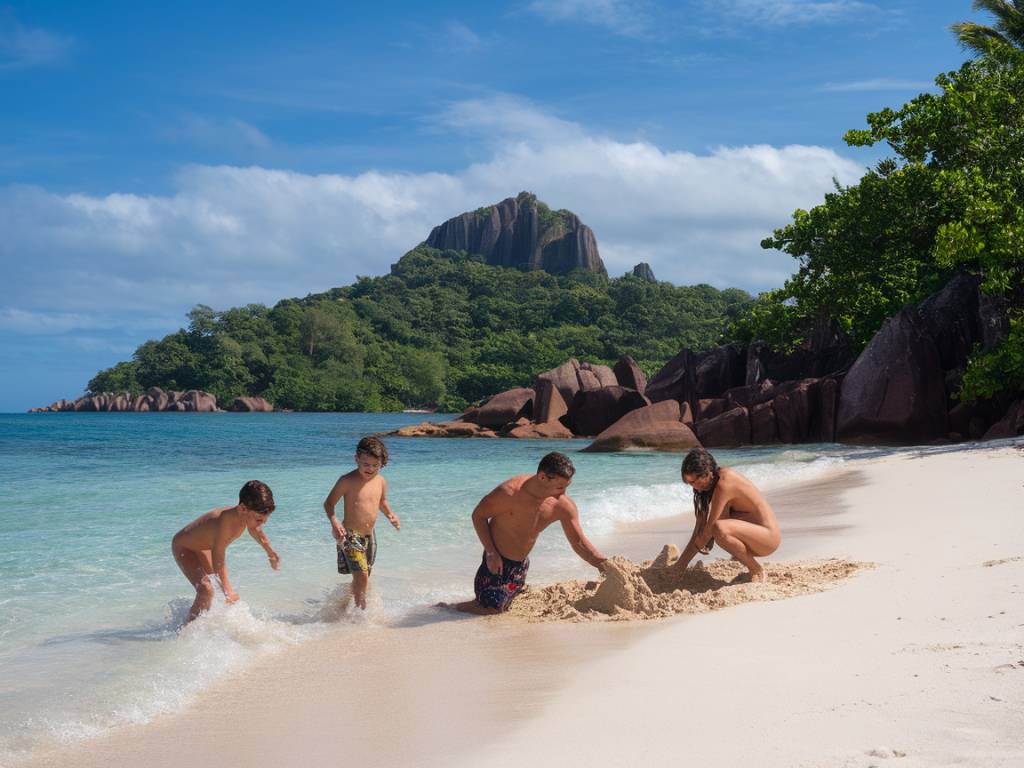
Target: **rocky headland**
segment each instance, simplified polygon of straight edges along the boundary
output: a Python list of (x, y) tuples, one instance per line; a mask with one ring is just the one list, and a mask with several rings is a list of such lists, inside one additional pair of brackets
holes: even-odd
[(153, 387), (143, 394), (133, 396), (128, 393), (94, 393), (72, 400), (59, 400), (46, 407), (31, 409), (29, 413), (52, 412), (224, 412), (274, 412), (272, 404), (260, 397), (237, 397), (226, 410), (219, 408), (216, 397), (210, 393), (199, 390), (177, 391)]

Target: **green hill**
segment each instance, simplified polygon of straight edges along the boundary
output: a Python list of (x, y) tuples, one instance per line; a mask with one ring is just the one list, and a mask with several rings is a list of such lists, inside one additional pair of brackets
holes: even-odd
[(420, 246), (406, 254), (385, 277), (360, 277), (356, 283), (301, 299), (284, 299), (271, 308), (256, 304), (219, 311), (200, 305), (191, 310), (188, 328), (141, 345), (130, 359), (98, 373), (89, 383), (90, 392), (127, 391), (136, 394), (150, 387), (209, 390), (223, 403), (243, 394), (263, 396), (279, 408), (315, 411), (372, 411), (427, 407), (455, 410), (507, 388), (531, 384), (536, 374), (574, 357), (596, 362), (613, 362), (622, 354), (630, 354), (650, 375), (684, 346), (699, 350), (718, 344), (725, 328), (752, 300), (746, 292), (736, 289), (719, 290), (707, 285), (681, 287), (628, 275), (613, 279), (580, 269), (565, 275), (486, 265), (482, 257)]

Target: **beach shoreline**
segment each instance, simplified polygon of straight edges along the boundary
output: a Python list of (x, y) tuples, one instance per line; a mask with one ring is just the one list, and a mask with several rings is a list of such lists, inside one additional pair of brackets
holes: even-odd
[[(34, 752), (12, 766), (143, 764), (155, 768), (196, 761), (240, 766), (268, 760), (282, 766), (323, 765), (351, 759), (375, 765), (570, 764), (636, 765), (655, 758), (737, 765), (754, 759), (764, 766), (866, 766), (898, 757), (897, 765), (1017, 765), (1024, 756), (1018, 733), (1024, 695), (1024, 651), (1020, 594), (1024, 585), (1024, 525), (1018, 513), (1024, 462), (1020, 449), (1011, 444), (908, 450), (891, 457), (865, 460), (799, 486), (768, 492), (784, 529), (784, 545), (770, 562), (839, 556), (878, 564), (818, 594), (657, 621), (600, 623), (528, 623), (508, 618), (468, 619), (424, 608), (389, 627), (342, 625), (298, 647), (264, 658), (207, 689), (186, 709), (147, 724), (119, 728), (95, 739)], [(693, 517), (684, 515), (618, 527), (610, 553), (650, 560), (663, 543), (686, 543)], [(984, 504), (983, 518), (975, 522), (968, 511)]]

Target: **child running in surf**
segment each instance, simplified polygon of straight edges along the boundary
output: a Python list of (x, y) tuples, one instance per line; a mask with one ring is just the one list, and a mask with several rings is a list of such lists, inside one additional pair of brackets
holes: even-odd
[[(382, 441), (374, 437), (364, 437), (357, 445), (355, 457), (356, 468), (338, 479), (324, 502), (324, 508), (331, 525), (332, 534), (337, 543), (339, 573), (352, 575), (352, 591), (356, 605), (365, 611), (368, 580), (376, 555), (376, 542), (374, 530), (378, 512), (382, 511), (396, 530), (400, 530), (400, 521), (391, 509), (386, 499), (387, 483), (380, 473), (388, 461), (388, 452)], [(344, 497), (343, 521), (339, 522), (335, 514), (335, 506)]]

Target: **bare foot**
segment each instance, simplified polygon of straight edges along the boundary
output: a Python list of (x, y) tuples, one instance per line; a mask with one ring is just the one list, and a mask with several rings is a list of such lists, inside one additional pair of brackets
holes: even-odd
[(768, 583), (768, 577), (766, 571), (762, 567), (758, 566), (758, 569), (750, 571), (750, 579), (752, 583)]

